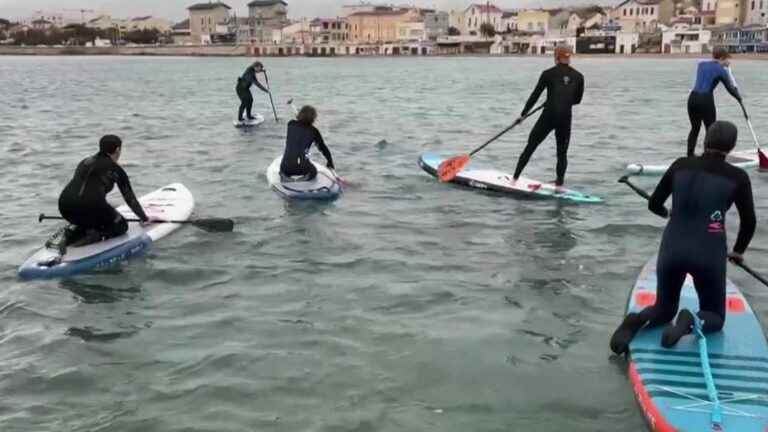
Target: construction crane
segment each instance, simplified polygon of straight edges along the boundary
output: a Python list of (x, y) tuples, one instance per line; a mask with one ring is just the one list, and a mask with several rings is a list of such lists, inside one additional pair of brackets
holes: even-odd
[(81, 24), (85, 25), (86, 23), (84, 16), (86, 12), (90, 13), (94, 13), (97, 11), (90, 9), (63, 9), (63, 11), (72, 12), (80, 12), (81, 16)]

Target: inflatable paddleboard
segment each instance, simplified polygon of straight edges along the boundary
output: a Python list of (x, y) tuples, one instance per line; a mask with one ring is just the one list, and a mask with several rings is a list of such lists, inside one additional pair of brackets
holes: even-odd
[[(521, 177), (515, 183), (512, 174), (492, 169), (474, 167), (472, 163), (458, 174), (452, 182), (461, 185), (478, 189), (498, 192), (520, 197), (562, 200), (577, 203), (602, 203), (603, 199), (573, 190), (564, 188), (557, 188), (553, 185)], [(422, 169), (433, 176), (438, 178), (438, 166), (450, 156), (429, 152), (422, 155), (419, 160), (419, 164)]]
[(280, 174), (280, 166), (282, 161), (282, 157), (278, 157), (267, 169), (266, 174), (269, 185), (277, 194), (286, 199), (291, 200), (333, 200), (338, 198), (342, 193), (342, 187), (339, 180), (335, 174), (325, 166), (311, 161), (316, 168), (318, 173), (316, 178), (310, 181), (306, 181), (300, 178), (286, 178)]
[[(673, 349), (663, 349), (660, 344), (664, 327), (640, 331), (630, 345), (629, 374), (637, 401), (652, 431), (665, 432), (679, 431), (766, 432), (768, 428), (768, 345), (762, 328), (750, 305), (736, 286), (728, 279), (727, 284), (727, 317), (723, 331), (706, 336), (707, 352), (722, 415), (722, 421), (718, 429), (713, 425), (712, 415), (715, 405), (709, 396), (703, 370), (699, 342), (695, 335), (684, 336)], [(657, 285), (655, 257), (641, 272), (628, 300), (628, 312), (637, 312), (655, 303)], [(696, 312), (700, 309), (692, 278), (688, 276), (681, 294), (680, 307)]]
[[(730, 153), (726, 160), (733, 165), (743, 169), (747, 169), (754, 168), (759, 166), (759, 157), (756, 149), (740, 151)], [(668, 169), (674, 161), (670, 161), (672, 162), (644, 164), (635, 163), (627, 165), (626, 172), (631, 175), (643, 175), (654, 176), (663, 175)]]
[(257, 126), (265, 122), (265, 118), (260, 114), (254, 114), (254, 120), (247, 120), (242, 121), (234, 120), (233, 125), (237, 128), (249, 128)]
[[(67, 277), (113, 266), (132, 257), (143, 254), (157, 241), (178, 229), (182, 225), (166, 223), (153, 224), (143, 227), (137, 223), (129, 223), (129, 230), (125, 235), (100, 242), (80, 247), (68, 247), (65, 255), (58, 260), (60, 252), (44, 247), (36, 252), (19, 268), (18, 273), (22, 279), (46, 279)], [(138, 199), (148, 216), (166, 220), (188, 220), (194, 208), (194, 199), (190, 191), (183, 185), (178, 183), (166, 186)], [(125, 218), (137, 218), (126, 204), (117, 209)]]

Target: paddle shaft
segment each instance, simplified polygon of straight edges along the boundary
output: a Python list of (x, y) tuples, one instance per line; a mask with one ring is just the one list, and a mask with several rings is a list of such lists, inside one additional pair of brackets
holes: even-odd
[[(764, 277), (752, 269), (745, 263), (731, 260), (731, 262), (742, 269), (764, 285), (768, 288), (768, 280)], [(646, 199), (651, 199), (648, 193), (632, 183), (627, 176), (620, 178), (619, 182), (624, 183), (636, 192), (637, 194)]]
[(739, 101), (740, 105), (742, 109), (744, 116), (751, 133), (757, 149), (761, 152), (759, 140), (753, 126), (749, 116), (743, 103), (743, 102)]
[(271, 105), (273, 110), (274, 118), (275, 116), (275, 121), (279, 121), (277, 114), (276, 109), (271, 91), (271, 88), (269, 84), (268, 74), (267, 73), (265, 69), (264, 73)]
[[(742, 100), (738, 100), (743, 113), (744, 117), (747, 123), (758, 151), (759, 152), (761, 151), (759, 141), (755, 131), (753, 127), (749, 116), (745, 106)], [(733, 84), (738, 88), (735, 77), (733, 74), (732, 70), (729, 66), (727, 69)]]
[(470, 157), (476, 154), (508, 132), (513, 129), (525, 120), (537, 112), (544, 108), (545, 104), (543, 104), (538, 107), (524, 116), (516, 120), (513, 124), (506, 128), (498, 134), (482, 145), (468, 154)]
[[(179, 221), (173, 220), (165, 220), (161, 221), (154, 221), (151, 223), (165, 223), (186, 224), (194, 224), (198, 221), (192, 220)], [(41, 222), (44, 220), (67, 220), (62, 217), (56, 216), (47, 216), (41, 214), (39, 217), (39, 221)], [(143, 221), (139, 219), (126, 219), (127, 222), (139, 223)]]

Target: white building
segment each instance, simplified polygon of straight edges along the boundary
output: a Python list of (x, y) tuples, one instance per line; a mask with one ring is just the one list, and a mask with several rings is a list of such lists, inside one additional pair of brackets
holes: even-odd
[(630, 55), (634, 53), (639, 45), (640, 39), (639, 33), (635, 32), (626, 32), (620, 31), (616, 33), (616, 53), (619, 54)]
[(674, 12), (674, 5), (672, 0), (625, 0), (614, 9), (611, 15), (612, 19), (619, 21), (624, 31), (651, 32), (655, 31), (659, 24), (667, 24), (673, 18)]
[(662, 33), (662, 49), (664, 54), (699, 54), (708, 52), (709, 50), (712, 33), (710, 30), (696, 29), (671, 29)]
[(471, 4), (463, 13), (463, 23), (464, 29), (460, 28), (463, 34), (473, 34), (481, 35), (480, 29), (483, 24), (487, 23), (492, 25), (497, 32), (502, 32), (506, 30), (503, 21), (503, 11), (494, 5), (490, 4)]
[(744, 25), (762, 24), (768, 24), (768, 0), (744, 0), (747, 7)]
[(305, 18), (280, 29), (274, 30), (272, 38), (275, 44), (304, 44), (313, 42), (314, 38), (311, 29), (311, 22)]
[(502, 26), (505, 32), (517, 31), (518, 26), (518, 11), (514, 10), (505, 10), (502, 15)]
[(171, 22), (165, 19), (149, 16), (143, 16), (130, 19), (127, 24), (129, 30), (157, 30), (163, 33), (169, 32), (172, 26)]

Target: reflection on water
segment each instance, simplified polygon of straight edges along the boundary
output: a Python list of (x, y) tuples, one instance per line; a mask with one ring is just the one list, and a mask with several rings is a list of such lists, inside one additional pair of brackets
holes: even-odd
[(66, 279), (59, 282), (59, 287), (73, 293), (77, 301), (87, 304), (115, 303), (124, 300), (134, 300), (141, 299), (141, 288), (138, 286), (130, 286), (117, 288), (94, 283), (85, 283), (78, 279)]

